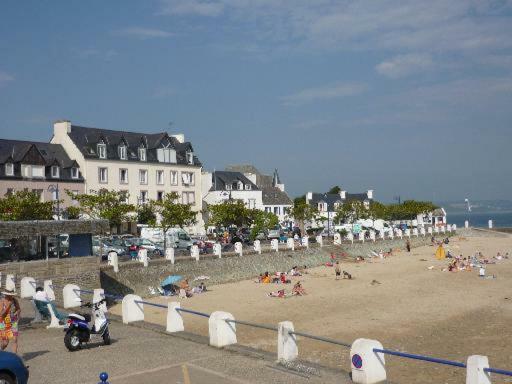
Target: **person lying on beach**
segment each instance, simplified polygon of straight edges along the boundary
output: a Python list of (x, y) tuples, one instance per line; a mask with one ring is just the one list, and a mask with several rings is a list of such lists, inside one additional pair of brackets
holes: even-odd
[(301, 295), (306, 295), (306, 291), (305, 290), (302, 286), (300, 281), (298, 281), (294, 286), (292, 290), (292, 295), (303, 296)]
[(345, 271), (343, 271), (343, 279), (347, 278), (348, 279), (352, 279), (352, 275), (349, 273)]
[(285, 298), (286, 294), (284, 289), (273, 292), (268, 293), (268, 296), (271, 297)]

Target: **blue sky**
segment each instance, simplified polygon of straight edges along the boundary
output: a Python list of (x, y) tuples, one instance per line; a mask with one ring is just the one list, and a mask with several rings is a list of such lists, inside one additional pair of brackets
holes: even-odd
[(512, 136), (512, 2), (503, 0), (481, 1), (392, 1), (214, 0), (96, 1), (2, 1), (0, 16), (0, 137), (49, 141), (52, 121), (65, 118), (78, 125), (149, 132), (166, 130), (185, 133), (208, 170), (234, 163), (251, 163), (269, 173), (277, 166), (290, 194), (297, 195), (310, 190), (323, 191), (336, 184), (353, 193), (374, 188), (376, 198), (387, 201), (399, 194), (404, 198), (447, 200), (512, 198), (512, 168), (510, 164)]

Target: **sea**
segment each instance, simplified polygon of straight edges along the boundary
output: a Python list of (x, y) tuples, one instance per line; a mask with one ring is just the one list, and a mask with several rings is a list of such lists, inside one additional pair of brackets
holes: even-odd
[(512, 228), (512, 212), (470, 212), (460, 213), (462, 212), (451, 213), (447, 210), (447, 222), (450, 224), (455, 224), (459, 227), (464, 227), (465, 220), (469, 220), (470, 226), (477, 227), (481, 227), (488, 228), (488, 221), (491, 220), (493, 221), (493, 227), (500, 228)]

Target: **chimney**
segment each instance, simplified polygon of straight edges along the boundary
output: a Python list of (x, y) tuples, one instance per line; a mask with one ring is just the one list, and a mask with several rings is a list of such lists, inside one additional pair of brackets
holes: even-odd
[(311, 202), (312, 198), (312, 194), (314, 193), (310, 192), (307, 192), (306, 197), (306, 201), (308, 204), (310, 200)]
[(368, 189), (367, 194), (368, 199), (373, 199), (373, 190), (369, 190)]
[(54, 136), (60, 136), (69, 134), (71, 131), (71, 122), (68, 120), (58, 120), (54, 122)]
[(343, 200), (347, 199), (346, 198), (346, 191), (342, 190), (341, 190), (339, 194), (340, 194), (340, 198)]
[(185, 138), (184, 134), (180, 133), (179, 134), (171, 135), (171, 137), (174, 137), (179, 143), (183, 143), (185, 142)]

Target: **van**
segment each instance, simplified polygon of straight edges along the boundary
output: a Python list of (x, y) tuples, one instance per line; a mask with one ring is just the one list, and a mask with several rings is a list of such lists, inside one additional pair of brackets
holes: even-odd
[[(193, 242), (188, 233), (184, 230), (180, 228), (172, 228), (167, 231), (166, 236), (166, 246), (178, 249), (183, 249), (190, 250), (193, 244)], [(160, 228), (144, 227), (140, 227), (140, 237), (143, 238), (148, 239), (155, 243), (163, 246), (164, 242), (163, 232)]]

